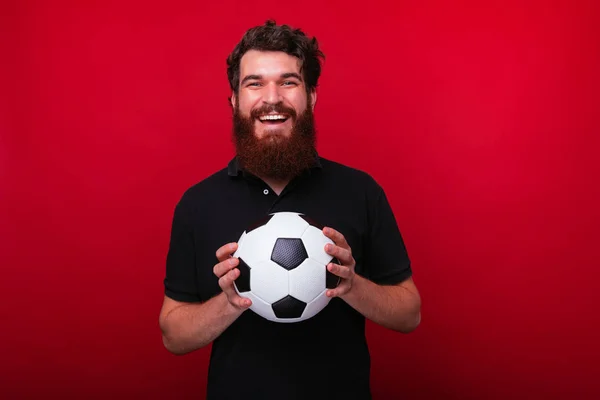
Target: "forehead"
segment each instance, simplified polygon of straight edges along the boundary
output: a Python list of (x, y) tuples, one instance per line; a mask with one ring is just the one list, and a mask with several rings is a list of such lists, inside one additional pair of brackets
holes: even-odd
[(240, 63), (240, 79), (247, 75), (278, 76), (281, 74), (292, 72), (300, 74), (300, 59), (283, 52), (250, 50), (242, 56)]

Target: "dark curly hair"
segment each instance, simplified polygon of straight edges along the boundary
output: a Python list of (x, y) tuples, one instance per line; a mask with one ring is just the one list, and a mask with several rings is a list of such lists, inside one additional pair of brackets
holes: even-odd
[(231, 90), (237, 95), (239, 90), (240, 70), (240, 62), (243, 55), (249, 50), (270, 51), (281, 51), (296, 57), (300, 60), (300, 71), (303, 76), (307, 90), (309, 93), (317, 87), (321, 71), (321, 62), (325, 57), (318, 45), (317, 38), (308, 38), (302, 30), (293, 28), (287, 25), (277, 25), (274, 20), (267, 20), (264, 25), (256, 26), (248, 30), (227, 58), (227, 74)]

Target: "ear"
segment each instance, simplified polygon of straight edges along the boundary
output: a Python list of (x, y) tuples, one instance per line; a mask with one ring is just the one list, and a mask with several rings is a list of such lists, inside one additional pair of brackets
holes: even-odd
[(316, 89), (312, 89), (310, 94), (311, 98), (311, 104), (313, 111), (317, 100), (317, 93)]
[(231, 105), (233, 109), (235, 109), (237, 101), (236, 95), (233, 91), (230, 98)]

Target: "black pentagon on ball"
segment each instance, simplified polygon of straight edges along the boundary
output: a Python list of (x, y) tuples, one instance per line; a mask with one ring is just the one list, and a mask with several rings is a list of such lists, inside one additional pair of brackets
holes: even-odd
[(300, 265), (308, 256), (307, 252), (301, 239), (297, 238), (278, 238), (273, 248), (271, 260), (287, 270), (292, 270)]
[[(341, 280), (342, 279), (338, 276), (332, 273), (328, 270), (326, 270), (326, 288), (328, 289), (332, 289), (336, 288), (339, 284)], [(335, 258), (333, 258), (330, 262), (335, 264), (339, 264), (339, 261)]]
[(250, 285), (250, 269), (243, 259), (239, 258), (239, 262), (237, 267), (241, 273), (235, 281), (234, 281), (237, 288), (240, 292), (248, 292), (251, 290)]
[(272, 308), (277, 318), (286, 319), (297, 318), (301, 317), (307, 304), (289, 295), (279, 300), (272, 304)]

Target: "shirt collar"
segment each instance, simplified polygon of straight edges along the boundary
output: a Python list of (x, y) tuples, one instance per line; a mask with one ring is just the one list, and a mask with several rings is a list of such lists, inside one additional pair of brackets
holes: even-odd
[[(228, 171), (228, 175), (231, 177), (236, 177), (240, 175), (240, 173), (243, 173), (243, 169), (239, 166), (239, 161), (237, 157), (235, 157), (230, 160), (227, 167)], [(316, 168), (321, 170), (322, 166), (321, 161), (320, 162), (320, 157), (316, 151), (315, 153), (314, 163), (311, 168), (312, 169)]]

